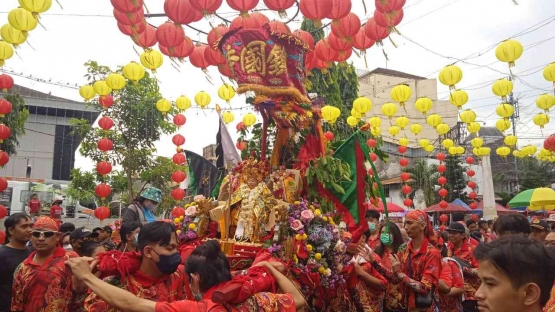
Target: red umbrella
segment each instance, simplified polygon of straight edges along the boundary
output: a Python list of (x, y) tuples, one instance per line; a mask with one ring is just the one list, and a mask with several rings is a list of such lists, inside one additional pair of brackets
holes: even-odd
[[(388, 202), (387, 204), (388, 212), (391, 213), (402, 213), (406, 212), (406, 210), (399, 206), (393, 203)], [(365, 206), (367, 210), (372, 209), (374, 209), (381, 213), (384, 213), (384, 209), (383, 202), (379, 200), (378, 206), (377, 208), (369, 203), (365, 203)]]
[(440, 207), (439, 204), (433, 205), (429, 207), (424, 210), (426, 212), (466, 212), (466, 213), (470, 212), (470, 210), (462, 206), (453, 204), (452, 203), (448, 203), (447, 207), (445, 209)]
[[(495, 206), (497, 213), (502, 214), (513, 213), (517, 213), (520, 211), (511, 210), (497, 203), (496, 202), (496, 206)], [(478, 203), (477, 206), (476, 210), (483, 210), (484, 206), (484, 205), (483, 201), (482, 201)]]

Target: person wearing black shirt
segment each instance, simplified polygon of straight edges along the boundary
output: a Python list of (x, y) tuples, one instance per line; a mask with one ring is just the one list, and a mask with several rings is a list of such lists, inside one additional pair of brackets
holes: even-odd
[(10, 312), (11, 298), (13, 279), (14, 273), (17, 267), (30, 255), (31, 251), (27, 246), (27, 242), (30, 240), (32, 233), (32, 223), (30, 217), (24, 213), (16, 213), (7, 218), (4, 223), (6, 231), (6, 240), (7, 244), (0, 246), (0, 312)]

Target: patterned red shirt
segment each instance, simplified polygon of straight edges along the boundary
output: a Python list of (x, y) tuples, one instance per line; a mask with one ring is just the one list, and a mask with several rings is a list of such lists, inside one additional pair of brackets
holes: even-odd
[(550, 295), (551, 295), (549, 300), (543, 310), (543, 312), (555, 312), (555, 286), (553, 287), (552, 287)]
[(371, 237), (368, 238), (367, 243), (369, 247), (373, 250), (375, 250), (381, 244), (380, 240), (380, 236), (378, 234), (376, 237), (372, 239)]
[[(374, 312), (379, 312), (383, 311), (383, 304), (385, 291), (373, 287), (367, 284), (363, 278), (357, 275), (357, 283), (350, 291), (350, 293), (353, 298), (357, 311)], [(386, 288), (388, 283), (386, 279), (369, 263), (364, 263), (359, 266), (368, 274), (379, 280), (384, 288)], [(376, 261), (381, 261), (378, 255), (375, 255)], [(352, 274), (356, 274), (354, 271)]]
[(79, 256), (72, 251), (67, 252), (61, 247), (57, 247), (52, 255), (46, 259), (42, 265), (37, 264), (34, 260), (36, 252), (31, 253), (29, 257), (17, 268), (14, 274), (14, 281), (12, 291), (12, 311), (30, 311), (28, 312), (43, 311), (69, 312), (75, 310), (72, 306), (72, 298), (73, 294), (72, 287), (72, 275), (71, 270), (64, 264), (68, 259)]
[[(460, 258), (468, 263), (474, 268), (478, 268), (478, 263), (474, 256), (474, 247), (468, 243), (466, 239), (464, 239), (461, 248), (456, 249), (452, 243), (448, 243), (448, 256)], [(464, 274), (464, 280), (465, 300), (476, 300), (475, 295), (476, 292), (481, 285), (481, 281), (478, 276), (471, 274)]]
[[(391, 282), (387, 284), (385, 295), (384, 307), (389, 310), (393, 311), (402, 310), (406, 309), (406, 303), (404, 300), (402, 285), (399, 283), (393, 283)], [(391, 262), (389, 256), (392, 254), (385, 250), (381, 263), (386, 269), (390, 270), (392, 269)]]
[[(187, 299), (184, 288), (187, 284), (185, 280), (184, 266), (180, 265), (175, 273), (160, 279), (157, 279), (147, 275), (140, 271), (133, 272), (129, 277), (122, 281), (120, 277), (111, 276), (104, 279), (107, 283), (117, 286), (130, 292), (138, 297), (152, 301), (172, 302)], [(85, 301), (85, 311), (94, 312), (116, 312), (118, 310), (108, 304), (94, 293), (91, 293)]]
[[(444, 259), (442, 262), (442, 268), (440, 276), (440, 280), (446, 283), (449, 287), (456, 288), (464, 289), (464, 283), (461, 271), (458, 265), (452, 260), (448, 260)], [(440, 294), (439, 307), (440, 305), (440, 311), (451, 312), (463, 312), (462, 304), (462, 300), (461, 296), (457, 297), (449, 296)]]

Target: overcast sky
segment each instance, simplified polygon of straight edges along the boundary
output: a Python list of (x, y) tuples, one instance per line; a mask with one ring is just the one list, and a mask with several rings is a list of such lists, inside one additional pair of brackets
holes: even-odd
[[(467, 90), (471, 99), (465, 107), (476, 110), (479, 120), (493, 127), (498, 118), (494, 110), (499, 101), (491, 91), (491, 82), (508, 75), (508, 65), (496, 60), (494, 52), (496, 43), (520, 33), (517, 38), (526, 49), (513, 72), (520, 77), (515, 83), (515, 95), (521, 99), (521, 118), (517, 128), (520, 146), (529, 143), (539, 144), (539, 138), (555, 132), (553, 122), (542, 131), (530, 121), (539, 111), (534, 103), (537, 95), (551, 91), (552, 85), (543, 79), (541, 71), (545, 65), (555, 61), (555, 23), (547, 23), (555, 19), (555, 0), (518, 0), (519, 6), (510, 0), (407, 0), (403, 23), (398, 27), (402, 35), (392, 34), (397, 49), (386, 39), (384, 48), (390, 60), (386, 62), (381, 49), (374, 46), (367, 52), (368, 68), (384, 67), (434, 79), (442, 67), (461, 59), (466, 61), (458, 63), (464, 73), (464, 78), (457, 86)], [(56, 84), (73, 86), (85, 84), (83, 64), (90, 59), (113, 68), (139, 59), (131, 39), (119, 32), (112, 11), (112, 7), (109, 0), (59, 0), (64, 9), (54, 2), (51, 11), (41, 15), (41, 22), (46, 29), (39, 27), (30, 33), (28, 44), (24, 44), (17, 50), (18, 54), (6, 63), (4, 70), (13, 70), (22, 75), (13, 77), (17, 84), (71, 99), (81, 100), (77, 89)], [(221, 83), (217, 70), (209, 70), (214, 86), (208, 82), (201, 70), (184, 63), (178, 72), (167, 59), (157, 74), (163, 96), (171, 100), (183, 94), (192, 99), (197, 92), (203, 90), (212, 94), (213, 103), (218, 102), (223, 107), (227, 106), (217, 96), (217, 90)], [(180, 131), (187, 139), (185, 148), (202, 154), (202, 147), (215, 142), (218, 122), (214, 112), (193, 109), (186, 112), (187, 123)], [(159, 155), (172, 156), (175, 150), (169, 135), (156, 144)], [(18, 6), (18, 0), (1, 0), (0, 5), (0, 19), (7, 24), (7, 13)], [(236, 97), (232, 102), (232, 107), (246, 109), (234, 111), (237, 123), (249, 110), (244, 101), (245, 97)], [(163, 13), (163, 0), (145, 0), (150, 13)], [(93, 163), (77, 154), (76, 167), (90, 168)], [(224, 4), (218, 12), (230, 19), (238, 15)], [(193, 39), (205, 40), (206, 36), (186, 27), (186, 34)], [(353, 11), (363, 15), (362, 0), (353, 0)], [(353, 54), (352, 60), (357, 68), (365, 69), (364, 61)], [(448, 96), (447, 87), (438, 85), (439, 99)], [(208, 22), (204, 20), (194, 24), (198, 29), (209, 30)], [(147, 21), (155, 26), (165, 22), (166, 18), (151, 18)], [(374, 1), (365, 0), (370, 17), (374, 10)], [(300, 28), (301, 19), (289, 24), (293, 30)], [(49, 84), (26, 78), (30, 76), (55, 83)], [(276, 13), (266, 12), (270, 19), (279, 18)], [(235, 122), (229, 127), (234, 135)], [(265, 8), (261, 0), (258, 8)], [(218, 24), (220, 20), (214, 19), (212, 24)]]

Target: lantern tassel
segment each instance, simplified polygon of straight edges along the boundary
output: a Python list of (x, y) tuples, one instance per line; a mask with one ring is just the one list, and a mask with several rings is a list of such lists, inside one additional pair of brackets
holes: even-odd
[(362, 0), (362, 2), (364, 10), (365, 16), (367, 13), (367, 8), (364, 0)]
[(516, 0), (512, 0), (515, 5), (519, 5), (517, 1)]
[(393, 45), (395, 48), (399, 48), (398, 47), (391, 37), (392, 36), (388, 36), (388, 37), (390, 41)]
[(56, 0), (56, 2), (63, 11), (63, 8), (61, 4), (58, 0)]
[(146, 4), (147, 3), (143, 3), (144, 8), (148, 15), (149, 13), (150, 15), (150, 12)]
[(392, 27), (392, 28), (394, 32), (398, 34), (398, 35), (402, 35), (401, 34), (397, 27), (395, 26)]
[(284, 19), (288, 17), (288, 16), (285, 10), (282, 10), (278, 11), (278, 16), (282, 19)]
[(387, 55), (387, 54), (383, 48), (382, 46), (382, 52), (387, 62), (388, 60), (389, 62), (389, 59)]

